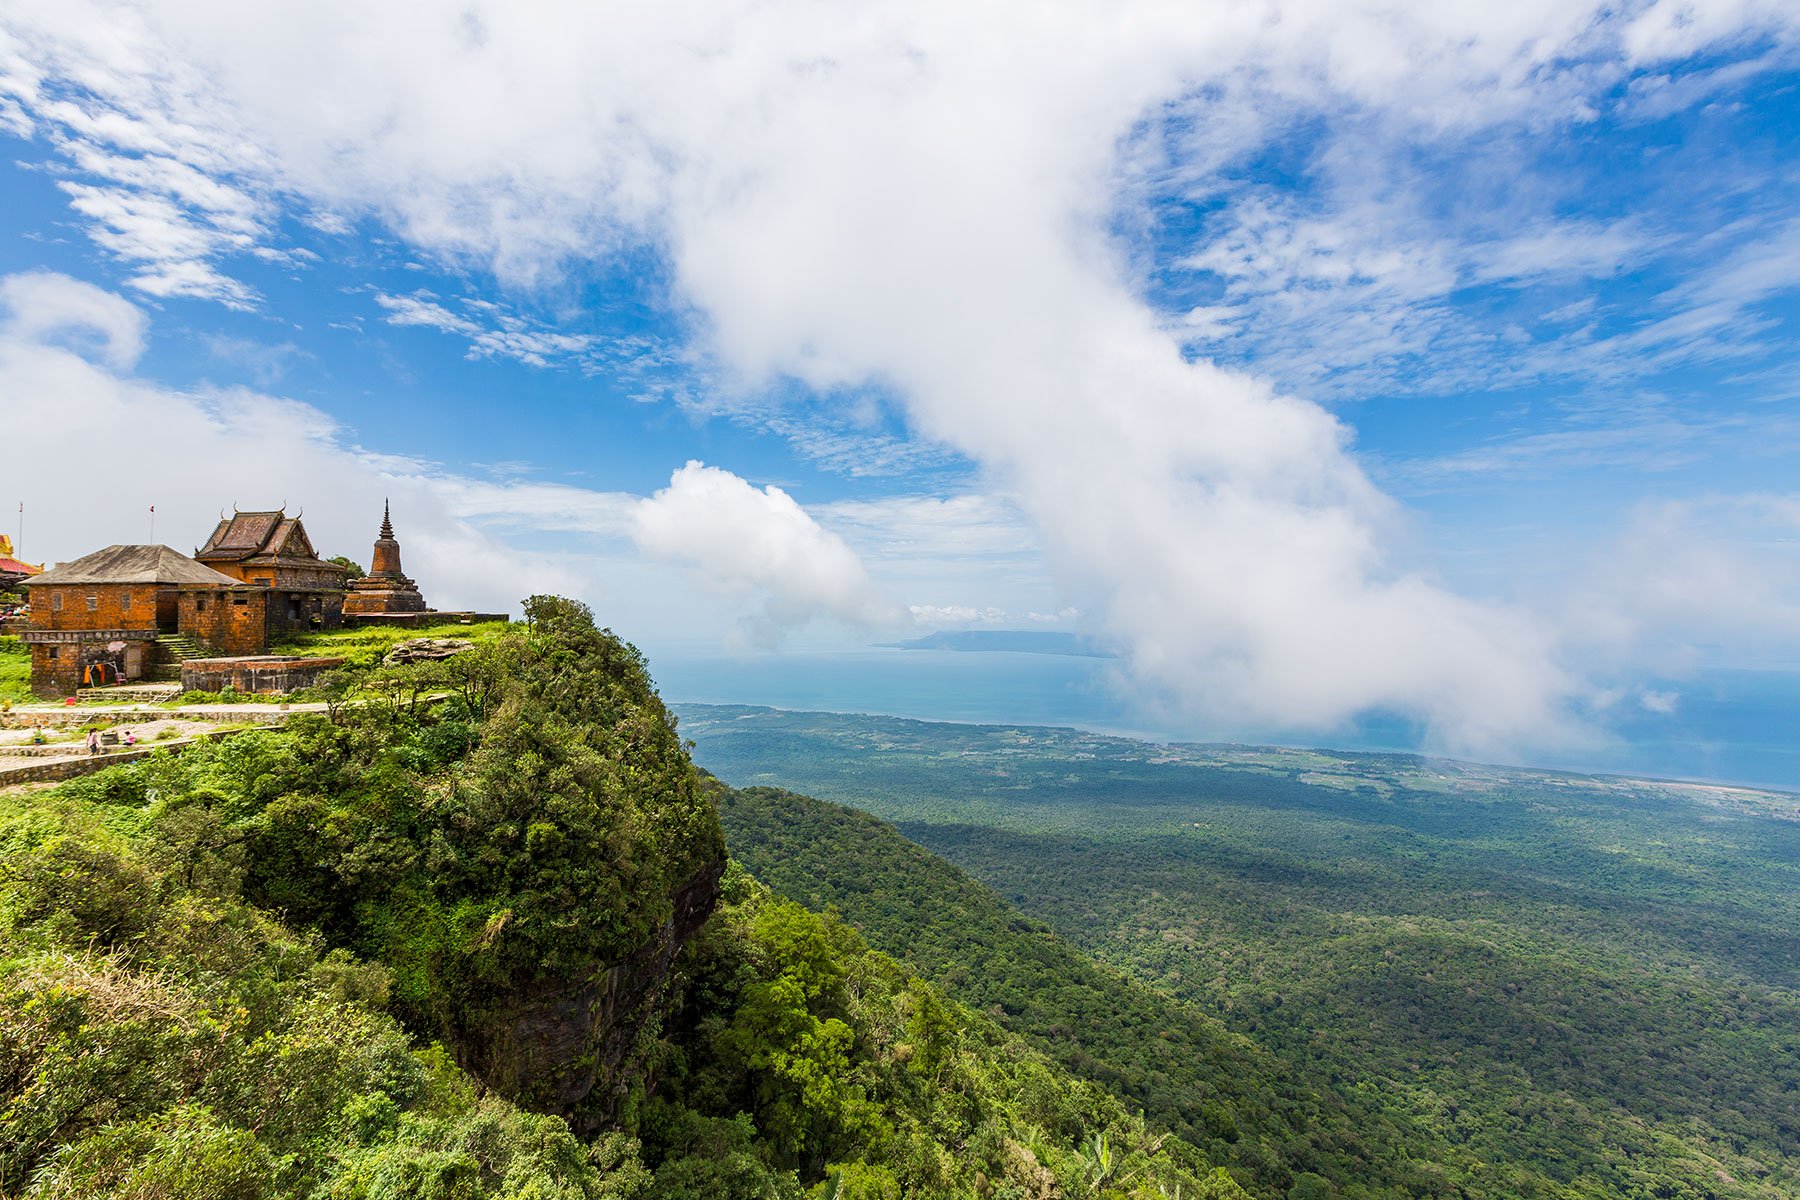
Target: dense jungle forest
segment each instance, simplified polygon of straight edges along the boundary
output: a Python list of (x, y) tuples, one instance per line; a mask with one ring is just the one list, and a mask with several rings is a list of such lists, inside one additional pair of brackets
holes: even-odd
[(526, 620), (442, 661), (394, 665), (371, 642), (325, 690), (326, 711), (66, 782), (0, 792), (0, 1195), (61, 1198), (405, 1200), (796, 1197), (1245, 1197), (1227, 1171), (1105, 1084), (1075, 1075), (1017, 1033), (867, 943), (849, 924), (776, 893), (727, 858), (712, 788), (693, 767), (639, 655), (568, 600), (533, 598)]
[[(720, 807), (735, 853), (754, 871), (808, 903), (835, 907), (876, 946), (899, 954), (1089, 1078), (1125, 1077), (1148, 1110), (1254, 1181), (1318, 1173), (1342, 1196), (1770, 1197), (1800, 1194), (1800, 800), (1774, 793), (1474, 766), (1413, 758), (1240, 747), (1160, 746), (1067, 731), (934, 724), (873, 717), (685, 705), (681, 713), (702, 765), (751, 790)], [(1249, 1088), (1221, 1086), (1210, 1066), (1231, 1054)], [(892, 821), (777, 791), (801, 789)], [(1100, 964), (1080, 973), (1063, 966), (1085, 952)]]

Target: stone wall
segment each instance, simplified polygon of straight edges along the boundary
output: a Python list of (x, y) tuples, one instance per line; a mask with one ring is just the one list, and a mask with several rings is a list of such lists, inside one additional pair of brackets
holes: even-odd
[(245, 720), (264, 725), (283, 724), (293, 712), (319, 711), (319, 706), (295, 706), (292, 710), (261, 702), (225, 705), (191, 706), (185, 709), (172, 709), (159, 707), (76, 705), (70, 706), (0, 709), (0, 729), (57, 729), (83, 726), (98, 721), (119, 725), (148, 724), (152, 722), (192, 716), (206, 720)]
[(216, 652), (232, 656), (258, 655), (267, 650), (269, 637), (268, 610), (269, 593), (260, 589), (229, 589), (192, 588), (181, 591), (179, 602), (179, 630)]
[(50, 699), (73, 695), (81, 686), (83, 667), (80, 660), (79, 645), (55, 643), (37, 643), (30, 646), (31, 658), (30, 677), (32, 690), (35, 695)]
[(271, 656), (190, 660), (181, 666), (181, 684), (184, 691), (218, 692), (227, 687), (246, 693), (282, 693), (314, 686), (325, 672), (343, 664), (343, 658), (314, 658)]
[(269, 595), (268, 629), (271, 636), (285, 632), (303, 632), (319, 629), (336, 629), (342, 627), (346, 595), (340, 590), (285, 590), (278, 588)]

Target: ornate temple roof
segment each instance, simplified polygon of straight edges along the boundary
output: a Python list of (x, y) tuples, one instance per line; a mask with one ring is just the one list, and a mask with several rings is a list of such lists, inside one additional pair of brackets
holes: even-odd
[(280, 559), (317, 561), (318, 557), (299, 517), (287, 517), (284, 510), (235, 512), (229, 517), (221, 519), (205, 545), (196, 551), (195, 558), (201, 561), (240, 562), (253, 559)]
[(15, 557), (15, 550), (9, 536), (0, 533), (0, 576), (35, 576), (43, 570), (42, 566), (25, 562)]

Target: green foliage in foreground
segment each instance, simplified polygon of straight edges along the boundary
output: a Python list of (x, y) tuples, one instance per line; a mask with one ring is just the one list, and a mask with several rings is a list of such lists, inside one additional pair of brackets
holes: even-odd
[(772, 894), (736, 867), (726, 878), (726, 904), (690, 949), (683, 1000), (672, 1018), (656, 1092), (643, 1106), (639, 1126), (647, 1156), (658, 1160), (658, 1193), (672, 1197), (745, 1197), (795, 1193), (794, 1183), (820, 1182), (816, 1196), (1190, 1197), (1246, 1200), (1245, 1193), (1190, 1146), (1148, 1128), (1102, 1088), (1072, 1078), (996, 1025), (973, 1015), (884, 955), (869, 951), (853, 929)]
[[(509, 997), (577, 993), (628, 956), (636, 972), (672, 917), (671, 893), (697, 873), (708, 882), (724, 851), (716, 812), (636, 654), (570, 602), (540, 596), (527, 604), (528, 622), (445, 664), (446, 702), (416, 703), (420, 672), (376, 675), (383, 699), (111, 769), (63, 785), (0, 797), (0, 1194), (55, 1197), (400, 1200), (944, 1197), (972, 1200), (1243, 1200), (1245, 1193), (1196, 1148), (1148, 1126), (1103, 1087), (1073, 1078), (1017, 1038), (865, 946), (852, 929), (770, 893), (738, 869), (726, 876), (724, 904), (663, 980), (639, 975), (633, 986), (670, 1002), (624, 1028), (623, 1104), (591, 1107), (517, 1067), (518, 1055), (484, 1056), (483, 1021), (509, 1032)], [(548, 1071), (593, 1066), (583, 1024)]]
[[(167, 814), (167, 826), (181, 829), (191, 857), (176, 865), (186, 883), (245, 899), (383, 965), (393, 974), (393, 1009), (414, 1029), (463, 1051), (488, 1039), (517, 995), (538, 987), (577, 984), (646, 943), (667, 920), (679, 887), (725, 857), (717, 817), (635, 650), (595, 625), (584, 607), (537, 597), (527, 607), (535, 620), (446, 663), (462, 686), (442, 706), (372, 703), (295, 717), (285, 731), (244, 734), (153, 761), (105, 783), (79, 781), (69, 790)], [(490, 1082), (531, 1103), (552, 1080), (491, 1078)]]
[(40, 1197), (371, 1200), (664, 1198), (977, 1196), (1244, 1199), (1246, 1194), (1190, 1147), (1149, 1130), (1101, 1088), (1072, 1080), (1039, 1055), (864, 945), (848, 927), (771, 894), (739, 870), (727, 876), (726, 903), (681, 961), (681, 996), (623, 1128), (582, 1143), (559, 1117), (532, 1114), (481, 1088), (437, 1046), (420, 1043), (385, 1009), (392, 975), (225, 894), (216, 840), (179, 807), (120, 803), (135, 790), (129, 766), (100, 774), (89, 787), (8, 798), (0, 818), (0, 1194)]
[(181, 863), (190, 833), (169, 813), (98, 805), (67, 796), (41, 794), (7, 801), (0, 817), (0, 1194), (40, 1197), (170, 1197), (245, 1200), (309, 1194), (344, 1198), (523, 1195), (596, 1198), (609, 1195), (598, 1168), (610, 1154), (630, 1153), (613, 1141), (584, 1147), (558, 1119), (528, 1114), (478, 1091), (439, 1048), (419, 1048), (384, 1010), (388, 972), (284, 927), (249, 906), (191, 887)]
[(30, 661), (30, 650), (17, 636), (0, 636), (0, 702), (26, 703), (34, 700), (29, 687)]
[[(836, 809), (726, 805), (727, 834), (751, 868), (813, 903), (834, 904), (878, 946), (903, 955), (1057, 1050), (1046, 1008), (1082, 1009), (1088, 998), (1041, 985), (1033, 932), (1044, 927), (1148, 987), (1215, 1014), (1275, 1064), (1255, 1076), (1277, 1115), (1311, 1112), (1303, 1131), (1260, 1126), (1255, 1140), (1349, 1196), (1431, 1195), (1560, 1200), (1771, 1200), (1800, 1193), (1800, 803), (1793, 797), (1372, 756), (1244, 748), (1158, 746), (1067, 731), (942, 725), (878, 718), (692, 706), (682, 713), (703, 764), (730, 779), (784, 784), (858, 805), (898, 823), (900, 832), (956, 863), (1035, 921), (968, 904), (936, 859), (909, 858)], [(1093, 1056), (1143, 1078), (1139, 1035), (1089, 1031)], [(1178, 1088), (1141, 1093), (1152, 1114), (1185, 1129)], [(956, 895), (951, 912), (923, 901)]]

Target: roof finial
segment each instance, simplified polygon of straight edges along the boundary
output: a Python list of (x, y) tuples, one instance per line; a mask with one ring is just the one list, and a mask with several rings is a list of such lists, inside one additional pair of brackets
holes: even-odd
[(384, 515), (379, 537), (386, 539), (393, 539), (395, 535), (392, 528), (389, 512), (389, 501), (384, 497)]

